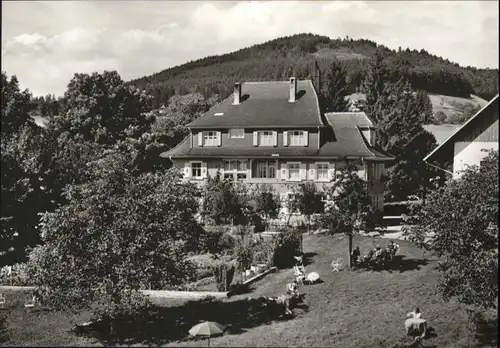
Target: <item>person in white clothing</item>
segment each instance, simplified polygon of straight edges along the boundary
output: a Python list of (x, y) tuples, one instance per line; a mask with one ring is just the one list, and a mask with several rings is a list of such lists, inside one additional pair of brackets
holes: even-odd
[(419, 307), (415, 308), (415, 310), (409, 313), (407, 313), (407, 317), (411, 317), (413, 318), (420, 319), (422, 313), (421, 313), (419, 308), (417, 308)]

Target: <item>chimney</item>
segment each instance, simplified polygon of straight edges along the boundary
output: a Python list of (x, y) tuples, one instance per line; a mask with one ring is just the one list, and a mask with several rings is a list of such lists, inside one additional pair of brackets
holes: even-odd
[(241, 84), (238, 82), (234, 84), (234, 100), (233, 105), (237, 105), (240, 104), (241, 94)]
[(297, 82), (296, 77), (290, 77), (289, 82), (290, 80), (289, 89), (289, 102), (293, 103), (294, 102), (296, 101), (297, 87)]
[(316, 93), (319, 94), (321, 93), (321, 72), (318, 65), (317, 61), (315, 61), (314, 72), (314, 86), (316, 90)]

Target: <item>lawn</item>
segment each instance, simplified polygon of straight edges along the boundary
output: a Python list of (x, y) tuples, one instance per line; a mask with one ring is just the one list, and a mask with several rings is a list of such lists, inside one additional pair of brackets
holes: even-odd
[[(251, 306), (259, 295), (275, 296), (284, 293), (286, 282), (292, 278), (293, 270), (289, 269), (268, 275), (252, 285), (249, 293), (235, 296), (224, 302), (205, 302), (182, 304), (169, 301), (154, 310), (149, 318), (136, 327), (126, 331), (118, 342), (95, 338), (78, 337), (68, 332), (73, 323), (88, 319), (88, 314), (83, 314), (78, 317), (56, 313), (29, 313), (20, 305), (13, 309), (8, 320), (10, 337), (6, 345), (134, 345), (207, 346), (207, 341), (188, 339), (187, 330), (201, 320), (212, 320), (230, 326), (225, 336), (211, 338), (210, 346), (322, 346), (345, 347), (391, 347), (409, 340), (405, 335), (403, 323), (406, 315), (415, 306), (419, 306), (428, 322), (435, 332), (435, 336), (423, 342), (425, 347), (496, 347), (497, 313), (485, 312), (483, 324), (478, 328), (474, 325), (469, 327), (465, 310), (462, 306), (454, 302), (445, 303), (437, 292), (437, 259), (408, 243), (400, 240), (402, 258), (398, 266), (391, 270), (362, 272), (343, 270), (338, 273), (331, 273), (330, 263), (334, 258), (343, 257), (346, 261), (347, 239), (342, 236), (311, 235), (304, 238), (304, 251), (307, 256), (307, 271), (317, 271), (325, 282), (301, 287), (300, 291), (306, 293), (307, 307), (294, 309), (295, 317), (284, 321), (275, 320), (271, 321)], [(376, 244), (386, 245), (390, 239), (375, 239), (371, 237), (356, 237), (354, 241), (364, 253)]]

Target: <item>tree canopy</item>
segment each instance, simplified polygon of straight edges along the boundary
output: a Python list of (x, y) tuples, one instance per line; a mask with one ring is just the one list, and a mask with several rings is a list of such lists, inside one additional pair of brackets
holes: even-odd
[(425, 205), (415, 212), (415, 217), (412, 226), (406, 227), (406, 233), (411, 240), (431, 250), (440, 258), (439, 267), (441, 274), (439, 290), (445, 299), (456, 298), (462, 303), (476, 307), (491, 308), (496, 308), (498, 303), (498, 178), (498, 151), (492, 151), (481, 163), (481, 167), (468, 167), (459, 179), (451, 180), (444, 186), (430, 195)]
[(136, 176), (129, 168), (130, 156), (117, 152), (111, 152), (102, 159), (92, 162), (92, 178), (85, 183), (67, 186), (64, 191), (68, 203), (42, 216), (41, 232), (43, 239), (43, 251), (37, 260), (35, 281), (45, 292), (46, 298), (54, 307), (75, 310), (88, 309), (96, 298), (102, 305), (98, 310), (104, 310), (103, 315), (113, 315), (110, 308), (128, 303), (134, 291), (151, 287), (160, 288), (179, 284), (192, 274), (189, 269), (190, 265), (185, 259), (190, 239), (196, 238), (197, 224), (193, 217), (197, 207), (195, 186), (180, 182), (177, 170), (164, 173), (146, 173)]
[(348, 100), (346, 97), (349, 95), (347, 78), (347, 73), (339, 61), (333, 60), (326, 71), (321, 89), (321, 96), (325, 105), (326, 112), (343, 112), (347, 111), (348, 105)]

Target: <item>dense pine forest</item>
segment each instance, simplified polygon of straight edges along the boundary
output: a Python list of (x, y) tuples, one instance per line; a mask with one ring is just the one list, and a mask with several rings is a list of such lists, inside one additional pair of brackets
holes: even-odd
[(284, 80), (293, 75), (301, 79), (310, 78), (315, 60), (324, 72), (333, 59), (339, 59), (347, 72), (348, 89), (350, 93), (356, 92), (361, 86), (367, 72), (369, 57), (378, 50), (384, 57), (389, 71), (389, 81), (394, 82), (403, 77), (409, 81), (414, 90), (424, 90), (431, 93), (460, 97), (468, 97), (471, 93), (488, 100), (498, 93), (498, 69), (479, 69), (472, 67), (463, 67), (446, 59), (433, 55), (422, 49), (418, 50), (403, 49), (393, 50), (369, 40), (344, 38), (331, 39), (325, 36), (309, 34), (300, 34), (273, 40), (228, 54), (207, 57), (131, 81), (133, 85), (146, 90), (154, 97), (154, 109), (167, 104), (170, 97), (176, 94), (199, 92), (206, 98), (216, 95), (224, 99), (232, 92), (232, 84), (237, 81), (247, 81)]

